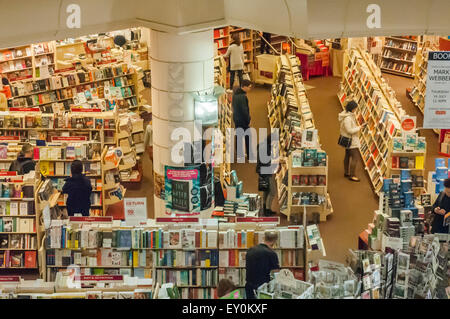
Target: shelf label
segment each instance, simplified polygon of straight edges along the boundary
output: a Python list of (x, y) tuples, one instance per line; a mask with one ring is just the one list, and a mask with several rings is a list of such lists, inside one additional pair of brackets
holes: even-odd
[(52, 136), (52, 142), (55, 141), (87, 141), (87, 137), (85, 136)]
[(103, 111), (99, 108), (94, 108), (90, 109), (84, 108), (71, 108), (71, 111), (74, 112), (87, 112), (85, 113), (92, 112), (101, 112)]
[(0, 141), (20, 141), (20, 137), (18, 136), (0, 136)]
[(0, 282), (20, 282), (21, 277), (19, 276), (0, 276)]
[(424, 115), (423, 127), (429, 129), (446, 129), (450, 128), (450, 51), (428, 51), (428, 60), (426, 80)]
[(69, 219), (70, 222), (112, 222), (112, 216), (70, 216)]
[(80, 276), (76, 276), (74, 277), (75, 281), (90, 282), (123, 282), (123, 275), (82, 275)]
[(279, 217), (237, 217), (236, 220), (237, 223), (242, 222), (263, 223), (277, 223), (277, 225), (280, 221)]
[(199, 218), (189, 217), (178, 217), (174, 218), (162, 217), (158, 217), (160, 218), (156, 218), (156, 223), (197, 223), (199, 222)]
[(0, 172), (0, 176), (17, 176), (17, 171), (2, 171), (4, 172)]
[(16, 107), (12, 107), (8, 109), (10, 110), (8, 111), (13, 112), (39, 112), (41, 111), (39, 107), (31, 107), (27, 108), (27, 107), (22, 108)]

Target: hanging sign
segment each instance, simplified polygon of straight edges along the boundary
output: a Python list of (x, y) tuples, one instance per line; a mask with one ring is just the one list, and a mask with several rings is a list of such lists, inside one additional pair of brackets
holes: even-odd
[(1, 136), (0, 139), (0, 141), (20, 141), (20, 137), (18, 136)]
[(446, 129), (450, 128), (450, 51), (430, 51), (428, 54), (428, 64), (427, 71), (426, 88), (423, 127), (431, 129)]
[(20, 278), (22, 277), (18, 276), (0, 276), (0, 282), (20, 282)]
[(99, 108), (71, 108), (71, 111), (74, 112), (87, 112), (85, 113), (92, 112), (101, 112), (103, 111)]
[(147, 200), (144, 196), (144, 198), (124, 198), (125, 221), (127, 226), (133, 226), (146, 225), (147, 221)]
[(61, 141), (87, 141), (87, 137), (85, 136), (52, 136), (52, 142)]
[(70, 222), (112, 222), (112, 216), (85, 216), (87, 217), (79, 216), (70, 216), (69, 219)]
[(279, 224), (280, 220), (279, 217), (237, 217), (236, 220), (237, 223), (249, 222), (256, 223), (274, 223)]
[(195, 217), (180, 217), (174, 218), (162, 217), (158, 217), (160, 218), (156, 218), (156, 223), (197, 223), (199, 222), (199, 218)]
[(80, 276), (75, 276), (74, 280), (78, 281), (87, 282), (123, 282), (123, 275), (82, 275)]
[(10, 110), (8, 111), (13, 112), (39, 112), (41, 111), (39, 107), (25, 107), (21, 108), (17, 107), (12, 107), (8, 109)]

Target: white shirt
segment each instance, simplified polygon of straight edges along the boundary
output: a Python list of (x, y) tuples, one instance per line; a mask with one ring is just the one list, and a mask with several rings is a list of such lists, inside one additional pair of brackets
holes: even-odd
[(238, 46), (234, 43), (229, 46), (227, 51), (224, 56), (225, 57), (230, 57), (230, 70), (234, 71), (237, 70), (243, 70), (244, 68), (244, 52), (242, 44)]

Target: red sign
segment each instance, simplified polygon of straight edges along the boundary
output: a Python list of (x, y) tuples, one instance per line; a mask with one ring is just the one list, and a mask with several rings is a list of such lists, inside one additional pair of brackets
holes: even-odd
[(12, 107), (8, 109), (10, 110), (8, 111), (15, 112), (39, 112), (41, 111), (39, 107), (24, 108)]
[(0, 172), (0, 176), (17, 176), (17, 171), (7, 171), (5, 172)]
[(118, 281), (123, 281), (123, 275), (82, 275), (80, 276), (76, 276), (75, 275), (74, 280), (79, 281), (88, 281), (86, 282), (95, 281), (101, 281), (105, 282)]
[(112, 216), (89, 216), (70, 216), (69, 219), (70, 222), (112, 222)]
[(408, 118), (409, 119), (406, 119), (401, 123), (402, 127), (402, 129), (406, 131), (410, 131), (414, 129), (415, 127), (415, 123), (412, 119)]
[(236, 220), (236, 222), (246, 222), (265, 223), (278, 223), (280, 222), (279, 217), (237, 217)]
[(102, 112), (101, 109), (97, 108), (88, 109), (84, 108), (71, 108), (71, 111), (74, 112)]
[(59, 69), (54, 71), (54, 73), (60, 73), (74, 70), (76, 68), (74, 67), (68, 67), (70, 68)]
[(156, 218), (156, 222), (159, 223), (197, 223), (199, 222), (199, 218), (187, 217), (172, 218), (168, 218), (160, 217), (161, 218)]
[(22, 277), (18, 276), (0, 276), (0, 282), (20, 282), (20, 278)]
[(446, 113), (446, 111), (435, 111), (435, 114), (438, 115), (445, 115)]
[(20, 141), (20, 137), (18, 136), (0, 136), (0, 140), (5, 141)]
[(86, 141), (87, 139), (87, 137), (83, 136), (52, 136), (52, 141)]

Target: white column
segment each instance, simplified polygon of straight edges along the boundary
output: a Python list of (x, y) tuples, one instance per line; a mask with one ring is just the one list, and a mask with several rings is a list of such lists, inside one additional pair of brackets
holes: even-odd
[[(193, 141), (194, 136), (200, 136), (201, 132), (194, 133), (194, 100), (192, 93), (212, 92), (214, 85), (214, 52), (213, 30), (178, 35), (151, 30), (150, 37), (151, 41), (150, 52), (152, 81), (153, 141), (154, 173), (164, 177), (165, 165), (182, 167), (184, 163), (173, 163), (171, 157), (171, 148), (177, 141), (171, 141), (171, 134), (174, 129), (182, 127), (189, 129)], [(165, 202), (154, 194), (154, 201), (155, 217), (167, 216), (165, 212)]]

